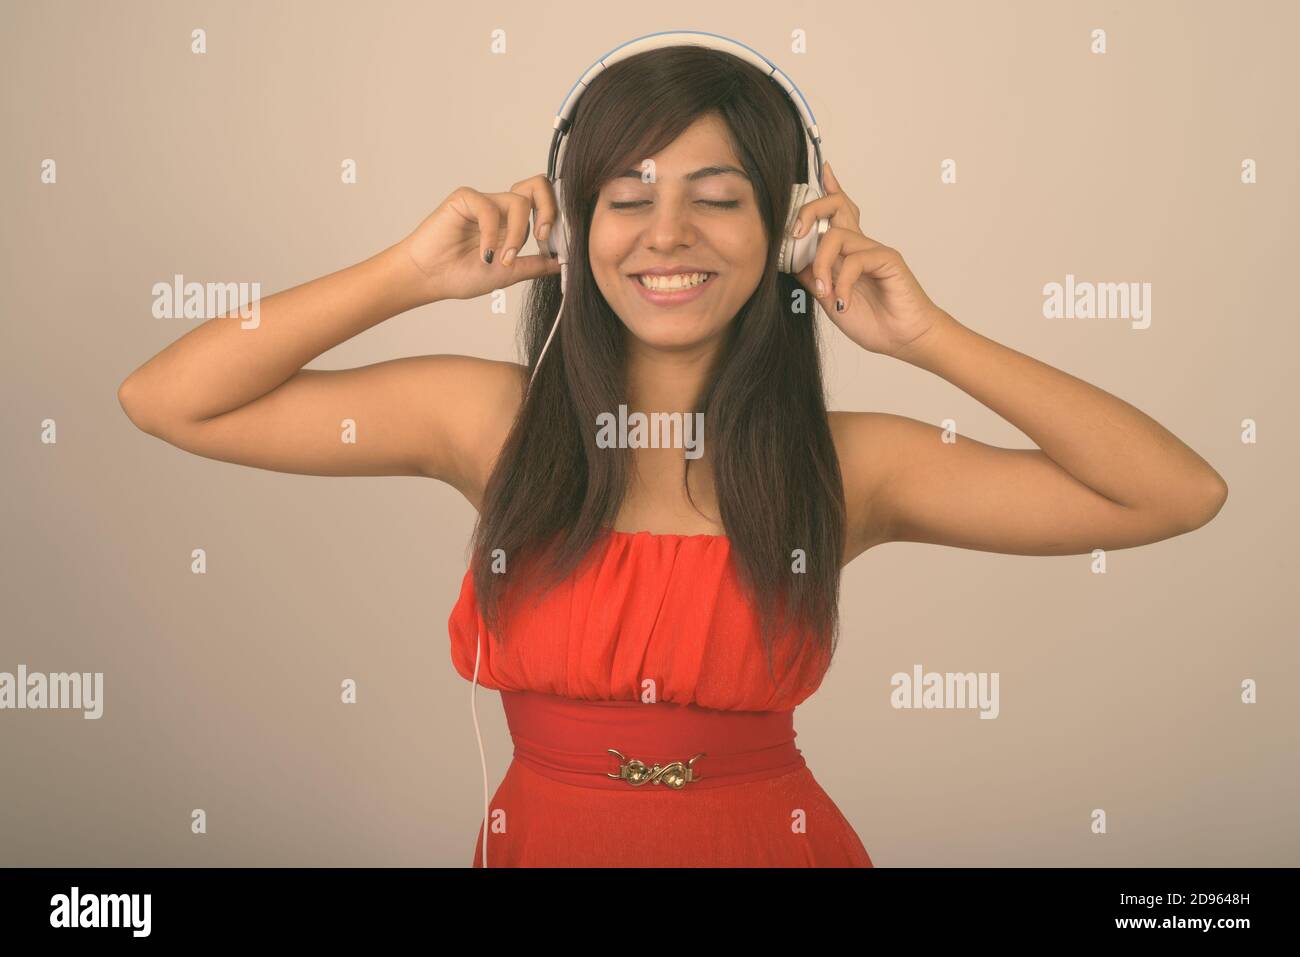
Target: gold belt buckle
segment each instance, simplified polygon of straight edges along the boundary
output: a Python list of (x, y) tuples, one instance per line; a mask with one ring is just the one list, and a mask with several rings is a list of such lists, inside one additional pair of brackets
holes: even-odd
[(636, 759), (629, 760), (617, 750), (611, 748), (606, 750), (620, 761), (620, 767), (618, 773), (607, 772), (607, 777), (626, 780), (634, 786), (641, 786), (647, 783), (664, 784), (675, 789), (680, 789), (687, 783), (702, 780), (701, 776), (693, 768), (695, 761), (706, 754), (700, 753), (685, 762), (675, 761), (663, 766), (656, 764), (651, 767)]

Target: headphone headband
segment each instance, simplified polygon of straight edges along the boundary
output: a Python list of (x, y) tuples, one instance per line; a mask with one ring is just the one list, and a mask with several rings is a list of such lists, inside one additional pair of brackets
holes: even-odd
[(613, 48), (599, 58), (583, 73), (564, 98), (553, 120), (554, 133), (548, 159), (547, 179), (554, 183), (558, 166), (559, 147), (571, 124), (571, 117), (577, 103), (594, 78), (614, 63), (638, 53), (670, 46), (696, 45), (729, 53), (751, 64), (776, 81), (786, 93), (800, 114), (805, 131), (812, 142), (816, 156), (815, 176), (823, 194), (827, 192), (823, 179), (820, 133), (815, 116), (802, 93), (789, 77), (759, 52), (740, 42), (721, 35), (702, 31), (660, 31), (627, 41)]

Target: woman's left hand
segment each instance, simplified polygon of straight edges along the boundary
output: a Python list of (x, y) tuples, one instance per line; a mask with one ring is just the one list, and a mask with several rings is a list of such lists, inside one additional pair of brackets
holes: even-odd
[[(815, 260), (796, 275), (798, 280), (819, 303), (834, 323), (853, 341), (869, 351), (895, 357), (942, 321), (955, 321), (930, 300), (898, 251), (865, 236), (859, 225), (859, 209), (843, 191), (827, 161), (824, 180), (829, 194), (803, 205), (797, 217), (796, 235), (801, 235), (818, 219), (830, 219), (829, 227), (819, 241)], [(837, 299), (845, 306), (842, 311), (836, 308)]]

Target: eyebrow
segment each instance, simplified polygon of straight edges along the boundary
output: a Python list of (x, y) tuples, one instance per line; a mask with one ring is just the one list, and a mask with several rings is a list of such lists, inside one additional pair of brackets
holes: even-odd
[[(712, 176), (727, 174), (733, 174), (738, 175), (748, 181), (750, 177), (741, 169), (728, 165), (714, 165), (701, 168), (685, 176), (684, 180), (693, 181)], [(634, 178), (640, 180), (642, 176), (642, 171), (637, 169), (629, 169), (619, 174), (617, 178)]]

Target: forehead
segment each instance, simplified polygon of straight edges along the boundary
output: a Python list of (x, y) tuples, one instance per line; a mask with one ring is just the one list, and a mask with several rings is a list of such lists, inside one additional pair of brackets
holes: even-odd
[(666, 179), (699, 180), (716, 177), (741, 182), (749, 180), (733, 147), (729, 132), (723, 120), (713, 113), (698, 118), (665, 148), (653, 155), (634, 160), (632, 166), (616, 174), (611, 182), (629, 179), (641, 180), (645, 162), (652, 160), (655, 180)]
[(741, 161), (732, 145), (731, 136), (721, 117), (710, 112), (694, 121), (674, 140), (661, 150), (650, 156), (637, 157), (629, 165), (636, 166), (638, 178), (641, 173), (641, 166), (647, 159), (654, 162), (656, 176), (680, 177), (708, 165), (741, 167)]
[(717, 114), (707, 114), (694, 120), (675, 140), (653, 157), (658, 165), (684, 158), (699, 158), (699, 154), (708, 153), (720, 158), (740, 165), (733, 149), (729, 131), (724, 121)]

